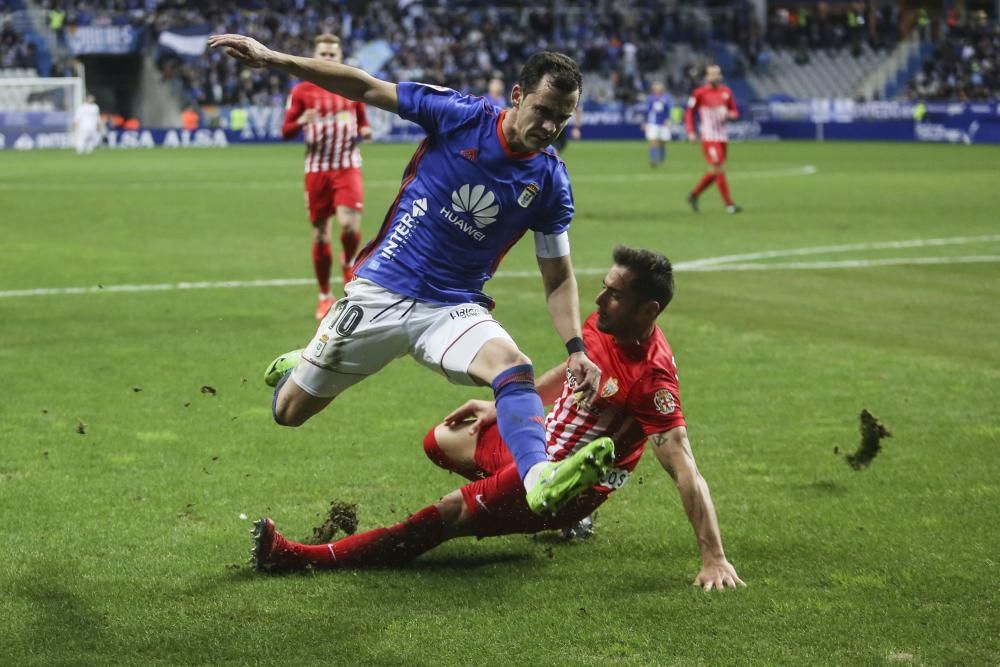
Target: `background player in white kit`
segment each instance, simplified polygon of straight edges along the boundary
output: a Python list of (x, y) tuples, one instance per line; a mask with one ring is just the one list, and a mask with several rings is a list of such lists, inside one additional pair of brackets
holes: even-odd
[(580, 320), (578, 290), (569, 255), (568, 229), (574, 209), (568, 173), (559, 158), (544, 149), (571, 120), (580, 98), (583, 78), (576, 64), (565, 55), (541, 51), (527, 60), (510, 95), (511, 109), (500, 111), (486, 100), (436, 86), (382, 81), (352, 66), (274, 52), (248, 36), (210, 36), (209, 43), (250, 66), (278, 68), (346, 98), (382, 108), (421, 125), (427, 133), (405, 171), (399, 193), (374, 240), (359, 254), (355, 278), (305, 349), (277, 357), (264, 377), (275, 389), (272, 412), (279, 425), (298, 426), (323, 409), (341, 393), (405, 354), (455, 383), (492, 387), (496, 399), (498, 427), (512, 454), (531, 510), (538, 514), (557, 511), (598, 480), (613, 460), (613, 442), (601, 437), (560, 462), (547, 461), (542, 402), (535, 387), (533, 365), (490, 313), (494, 301), (481, 290), (507, 252), (527, 230), (532, 230), (550, 316), (568, 351), (567, 368), (584, 396), (591, 397), (600, 383), (600, 369), (586, 356)]
[(93, 95), (87, 95), (85, 102), (76, 109), (72, 122), (74, 133), (75, 148), (78, 155), (91, 154), (100, 142), (101, 135), (100, 128), (100, 111)]

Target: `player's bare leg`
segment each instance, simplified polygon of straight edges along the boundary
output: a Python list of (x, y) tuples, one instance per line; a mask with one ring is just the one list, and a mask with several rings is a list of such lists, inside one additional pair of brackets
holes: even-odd
[(424, 440), (424, 450), (428, 457), (438, 466), (472, 480), (482, 477), (482, 472), (476, 462), (475, 455), (478, 437), (478, 432), (470, 432), (469, 422), (463, 422), (450, 425), (438, 424), (427, 434)]
[(354, 278), (354, 263), (360, 250), (362, 213), (358, 210), (347, 206), (339, 205), (336, 209), (336, 215), (340, 230), (340, 238), (342, 249), (340, 259), (344, 286)]
[(277, 381), (272, 408), (274, 418), (277, 423), (284, 426), (295, 427), (302, 425), (310, 418), (324, 409), (336, 397), (322, 397), (314, 396), (297, 385), (292, 379), (290, 369)]
[(330, 273), (332, 264), (331, 239), (332, 216), (322, 220), (312, 221), (313, 231), (313, 262), (319, 289), (319, 296), (315, 316), (317, 320), (321, 320), (326, 314), (335, 302), (330, 289)]

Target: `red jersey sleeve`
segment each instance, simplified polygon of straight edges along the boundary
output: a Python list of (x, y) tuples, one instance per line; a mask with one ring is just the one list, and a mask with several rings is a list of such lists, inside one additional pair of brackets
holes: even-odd
[(369, 122), (367, 117), (366, 104), (359, 102), (355, 105), (357, 124), (359, 132), (362, 128), (369, 127)]
[(296, 86), (291, 90), (286, 105), (286, 109), (282, 129), (282, 133), (283, 139), (288, 140), (294, 138), (300, 131), (302, 127), (298, 124), (297, 119), (306, 111), (305, 102), (300, 92), (300, 87)]
[(687, 131), (690, 135), (696, 133), (694, 118), (694, 113), (699, 104), (699, 90), (696, 89), (691, 95), (688, 100), (684, 118)]
[(731, 90), (728, 90), (729, 94), (727, 98), (727, 107), (729, 111), (735, 114), (734, 118), (739, 118), (739, 110), (736, 104), (734, 95)]
[(682, 412), (676, 372), (663, 368), (654, 368), (635, 384), (628, 398), (628, 411), (640, 425), (647, 436), (668, 431), (686, 425)]

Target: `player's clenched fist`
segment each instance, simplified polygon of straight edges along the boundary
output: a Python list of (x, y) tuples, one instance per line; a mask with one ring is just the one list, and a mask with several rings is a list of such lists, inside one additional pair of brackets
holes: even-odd
[(577, 382), (575, 389), (580, 392), (583, 402), (591, 403), (596, 396), (600, 385), (601, 377), (600, 368), (590, 360), (584, 352), (577, 352), (570, 355), (567, 364), (567, 369)]
[(208, 43), (209, 48), (223, 48), (227, 54), (243, 64), (255, 68), (262, 68), (266, 66), (273, 52), (256, 40), (246, 36), (231, 34), (209, 36)]

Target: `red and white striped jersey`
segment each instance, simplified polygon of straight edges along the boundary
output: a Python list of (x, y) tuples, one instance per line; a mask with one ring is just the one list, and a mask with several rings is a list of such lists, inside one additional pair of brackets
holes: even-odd
[[(358, 146), (358, 138), (361, 128), (369, 126), (365, 104), (341, 97), (309, 82), (301, 82), (293, 88), (288, 98), (282, 131), (283, 137), (287, 140), (297, 135), (300, 129), (304, 130), (306, 150), (305, 173), (328, 171), (339, 169), (357, 168), (361, 167), (361, 155)], [(300, 126), (296, 121), (307, 109), (313, 109), (318, 113), (315, 122)]]
[(574, 390), (575, 381), (567, 379), (562, 393), (545, 419), (548, 455), (551, 460), (560, 460), (598, 437), (610, 436), (615, 444), (615, 467), (625, 475), (613, 475), (607, 486), (617, 489), (639, 462), (647, 436), (686, 425), (682, 414), (676, 368), (671, 348), (658, 326), (646, 341), (626, 346), (618, 344), (613, 336), (600, 332), (596, 327), (597, 316), (596, 312), (589, 316), (582, 330), (588, 356), (601, 370), (601, 388), (598, 398), (589, 406), (578, 401)]
[(728, 142), (726, 127), (729, 112), (739, 114), (732, 91), (729, 87), (720, 84), (716, 87), (705, 85), (696, 89), (689, 98), (685, 118), (685, 124), (689, 133), (694, 133), (694, 111), (698, 111), (699, 128), (702, 141), (710, 142)]

